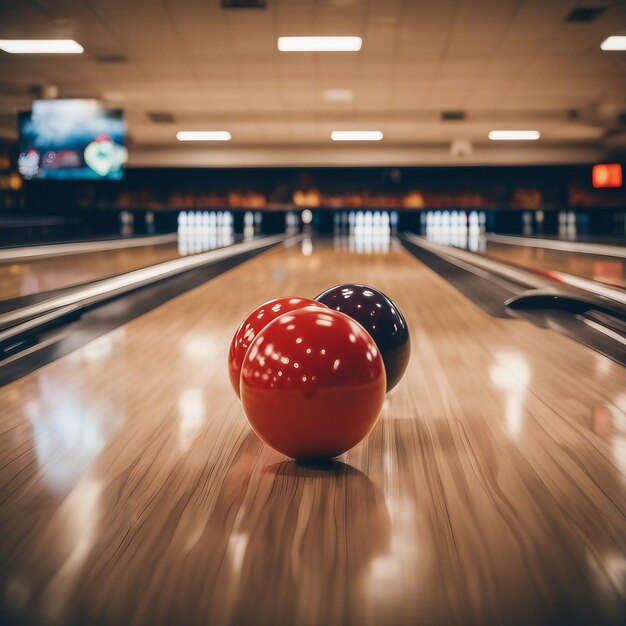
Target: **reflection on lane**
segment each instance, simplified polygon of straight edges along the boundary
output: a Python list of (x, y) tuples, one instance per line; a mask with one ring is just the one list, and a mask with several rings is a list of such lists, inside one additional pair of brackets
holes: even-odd
[(617, 395), (614, 401), (599, 405), (594, 409), (593, 416), (593, 431), (600, 437), (609, 442), (611, 449), (615, 465), (620, 471), (626, 482), (626, 393), (622, 393)]
[(75, 487), (51, 521), (48, 532), (52, 533), (60, 541), (57, 547), (59, 568), (42, 594), (41, 601), (42, 612), (49, 621), (61, 621), (77, 584), (84, 566), (97, 538), (102, 511), (101, 498), (103, 485), (102, 481), (86, 478)]
[(389, 252), (391, 247), (391, 238), (389, 233), (365, 233), (361, 234), (339, 235), (334, 236), (334, 247), (337, 251), (368, 255), (373, 254), (385, 254)]
[(495, 387), (502, 391), (505, 397), (504, 415), (506, 432), (514, 440), (520, 435), (523, 425), (525, 399), (531, 379), (531, 369), (523, 353), (519, 351), (500, 350), (495, 352), (495, 359), (489, 371), (491, 380)]
[(23, 411), (32, 428), (34, 450), (42, 478), (55, 493), (63, 494), (72, 489), (124, 422), (123, 414), (112, 402), (106, 401), (96, 406), (89, 402), (85, 379), (87, 366), (105, 376), (108, 362), (116, 356), (116, 352), (124, 338), (125, 332), (123, 326), (87, 344), (82, 351), (77, 351), (68, 356), (68, 364), (72, 367), (73, 375), (61, 386), (44, 372), (37, 379), (37, 392), (24, 401)]
[(206, 418), (206, 406), (202, 389), (197, 387), (192, 387), (182, 391), (178, 400), (178, 410), (180, 419), (179, 424), (179, 446), (182, 453), (187, 452), (191, 445), (198, 435)]
[[(383, 492), (366, 474), (338, 460), (312, 466), (285, 461), (266, 465), (259, 471), (253, 471), (247, 493), (242, 491), (239, 512), (235, 520), (228, 543), (231, 601), (229, 623), (283, 623), (277, 616), (290, 616), (289, 623), (300, 624), (309, 623), (312, 616), (320, 623), (348, 598), (362, 597), (362, 590), (373, 585), (381, 595), (393, 589), (394, 579), (371, 580), (382, 570), (375, 563), (390, 564), (390, 519)], [(227, 499), (218, 502), (209, 526), (223, 524), (223, 516), (234, 504)], [(234, 493), (239, 483), (237, 462), (228, 473), (225, 494)], [(270, 603), (258, 601), (270, 589), (275, 590), (275, 601)], [(241, 456), (238, 464), (249, 465), (251, 459)], [(367, 615), (369, 606), (362, 606), (361, 611)]]

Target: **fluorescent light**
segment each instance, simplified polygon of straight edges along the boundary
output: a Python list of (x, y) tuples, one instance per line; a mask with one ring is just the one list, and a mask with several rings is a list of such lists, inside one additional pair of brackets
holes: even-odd
[(334, 141), (379, 141), (383, 139), (383, 134), (381, 131), (371, 130), (347, 131), (349, 130), (337, 130), (331, 132), (331, 139)]
[(324, 92), (324, 100), (330, 102), (350, 102), (354, 99), (354, 95), (352, 91), (348, 89), (329, 89)]
[(231, 140), (231, 134), (227, 131), (191, 131), (187, 130), (185, 131), (179, 131), (176, 136), (179, 141), (227, 141)]
[(626, 36), (610, 36), (601, 43), (601, 49), (605, 51), (626, 51)]
[(506, 141), (509, 140), (513, 141), (526, 140), (538, 140), (540, 137), (540, 132), (536, 130), (493, 130), (488, 133), (488, 138), (495, 141), (502, 140)]
[(360, 51), (362, 44), (362, 38), (355, 36), (299, 36), (295, 37), (278, 37), (278, 50), (285, 52), (351, 52)]
[(84, 48), (74, 40), (70, 39), (32, 40), (0, 40), (0, 49), (6, 52), (14, 54), (78, 54), (83, 53)]

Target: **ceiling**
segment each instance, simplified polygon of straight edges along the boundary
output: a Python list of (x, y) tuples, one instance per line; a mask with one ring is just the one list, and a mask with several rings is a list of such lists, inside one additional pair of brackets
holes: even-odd
[[(95, 97), (125, 110), (130, 138), (131, 164), (304, 164), (472, 162), (579, 160), (599, 158), (625, 147), (619, 115), (626, 111), (626, 52), (601, 52), (599, 43), (611, 34), (626, 34), (626, 1), (508, 0), (267, 0), (267, 9), (224, 10), (219, 0), (11, 0), (0, 2), (0, 38), (74, 38), (86, 48), (83, 55), (10, 55), (0, 51), (0, 135), (15, 137), (15, 112), (29, 108), (34, 92), (42, 86), (56, 85), (59, 97)], [(278, 35), (323, 35), (361, 35), (364, 47), (357, 53), (280, 53), (276, 47)], [(234, 138), (227, 144), (195, 146), (177, 143), (175, 136), (179, 129), (229, 130)], [(537, 128), (543, 136), (535, 145), (494, 144), (486, 138), (492, 128)], [(338, 146), (329, 140), (332, 129), (375, 129), (384, 131), (384, 140), (378, 144)], [(579, 6), (605, 8), (598, 18), (586, 24), (564, 21)], [(472, 142), (473, 154), (454, 157), (449, 145), (457, 139)], [(351, 90), (352, 101), (325, 101), (325, 90)], [(441, 121), (442, 111), (465, 111), (465, 121)], [(174, 122), (154, 123), (148, 113), (171, 113)]]

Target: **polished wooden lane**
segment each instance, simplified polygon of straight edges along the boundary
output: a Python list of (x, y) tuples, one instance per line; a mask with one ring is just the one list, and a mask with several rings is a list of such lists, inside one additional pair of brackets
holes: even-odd
[(179, 252), (176, 242), (158, 245), (149, 245), (133, 248), (125, 248), (79, 254), (64, 255), (32, 261), (22, 261), (15, 263), (0, 264), (0, 299), (7, 299), (61, 288), (137, 269), (179, 257)]
[(570, 252), (518, 245), (510, 245), (487, 241), (485, 254), (490, 257), (527, 266), (538, 267), (543, 269), (560, 271), (620, 287), (626, 287), (626, 262), (620, 258), (583, 253)]
[[(566, 338), (520, 320), (493, 319), (407, 253), (396, 248), (388, 255), (355, 255), (323, 244), (277, 249), (235, 269), (0, 390), (0, 595), (6, 623), (64, 624), (392, 625), (411, 624), (623, 624), (626, 575), (624, 497), (626, 462), (626, 373), (619, 365)], [(400, 303), (412, 331), (413, 355), (405, 378), (387, 398), (381, 420), (367, 440), (333, 463), (317, 467), (294, 464), (261, 444), (249, 428), (229, 385), (226, 367), (227, 346), (240, 318), (262, 301), (285, 293), (311, 296), (338, 281), (361, 281), (381, 287)]]

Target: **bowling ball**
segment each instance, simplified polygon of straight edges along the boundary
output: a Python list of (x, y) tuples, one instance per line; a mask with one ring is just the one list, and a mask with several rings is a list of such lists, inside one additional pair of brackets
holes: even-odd
[(365, 285), (357, 284), (343, 284), (332, 287), (314, 298), (330, 308), (345, 313), (363, 326), (376, 342), (385, 365), (387, 380), (387, 392), (394, 388), (401, 379), (407, 367), (410, 356), (410, 333), (404, 317), (397, 305), (381, 291)]
[(244, 320), (237, 330), (231, 342), (229, 353), (229, 377), (233, 388), (238, 397), (240, 396), (240, 379), (241, 367), (246, 353), (251, 343), (261, 330), (270, 322), (287, 312), (307, 306), (314, 306), (322, 308), (327, 307), (313, 300), (300, 297), (281, 297), (264, 303), (251, 312)]
[(253, 429), (264, 442), (285, 455), (300, 460), (309, 460), (335, 457), (354, 446), (368, 434), (375, 424), (384, 402), (386, 383), (384, 365), (376, 344), (364, 329), (348, 316), (333, 310), (307, 307), (286, 313), (266, 326), (253, 341), (245, 357), (241, 375), (241, 399), (245, 413)]

